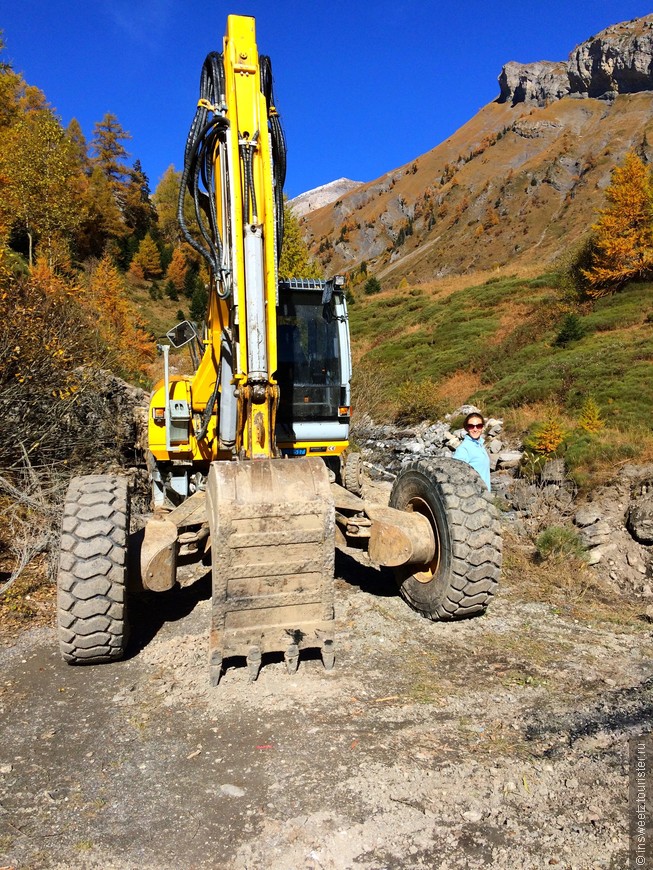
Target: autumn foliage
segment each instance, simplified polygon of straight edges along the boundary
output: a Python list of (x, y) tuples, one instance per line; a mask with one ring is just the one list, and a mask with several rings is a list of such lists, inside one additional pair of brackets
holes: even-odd
[(607, 206), (601, 211), (593, 230), (591, 265), (581, 272), (587, 283), (586, 293), (590, 298), (598, 298), (612, 293), (628, 281), (647, 279), (653, 275), (653, 183), (650, 169), (635, 153), (629, 152), (622, 165), (613, 170), (612, 181), (606, 191)]

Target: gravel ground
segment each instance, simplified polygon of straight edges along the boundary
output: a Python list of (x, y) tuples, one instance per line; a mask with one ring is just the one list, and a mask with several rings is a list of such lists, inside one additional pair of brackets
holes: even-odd
[(59, 659), (54, 628), (26, 632), (0, 650), (0, 868), (83, 868), (109, 870), (220, 868), (227, 870), (374, 870), (402, 868), (621, 868), (627, 865), (627, 738), (651, 729), (653, 686), (650, 626), (643, 621), (575, 619), (551, 604), (531, 600), (512, 570), (484, 617), (453, 624), (432, 624), (411, 611), (396, 594), (390, 573), (378, 571), (354, 551), (338, 555), (336, 567), (337, 662), (333, 672), (325, 672), (318, 657), (302, 659), (298, 672), (289, 677), (282, 660), (266, 661), (257, 682), (249, 685), (245, 667), (230, 668), (217, 688), (208, 687), (209, 583), (149, 598), (141, 605), (140, 628), (133, 654), (126, 661), (89, 668), (67, 666)]

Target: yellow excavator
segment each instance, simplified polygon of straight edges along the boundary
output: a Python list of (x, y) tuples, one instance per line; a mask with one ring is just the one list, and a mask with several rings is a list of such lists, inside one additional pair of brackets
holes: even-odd
[[(218, 684), (227, 660), (245, 658), (251, 679), (256, 679), (265, 653), (283, 653), (289, 672), (296, 670), (302, 649), (319, 649), (326, 669), (334, 665), (334, 547), (363, 546), (376, 564), (395, 567), (402, 597), (430, 619), (451, 619), (484, 611), (496, 588), (500, 570), (501, 536), (491, 497), (474, 471), (454, 459), (418, 460), (405, 468), (394, 483), (388, 507), (363, 501), (360, 456), (347, 452), (349, 442), (351, 361), (346, 300), (342, 278), (319, 281), (277, 275), (283, 240), (283, 193), (286, 154), (284, 136), (274, 99), (270, 60), (257, 52), (254, 18), (229, 15), (222, 53), (209, 53), (202, 68), (199, 101), (187, 140), (178, 215), (186, 240), (209, 263), (211, 279), (203, 332), (187, 320), (170, 330), (163, 348), (164, 377), (153, 389), (148, 416), (148, 455), (153, 511), (140, 542), (138, 579), (147, 590), (162, 592), (212, 573), (212, 609), (209, 664), (212, 684)], [(94, 663), (121, 658), (126, 648), (135, 535), (130, 535), (130, 496), (126, 476), (105, 474), (73, 478), (65, 502), (58, 584), (59, 649), (67, 663)], [(191, 376), (172, 373), (170, 347), (188, 347), (196, 363)], [(195, 210), (195, 230), (186, 226), (183, 201), (189, 194)]]

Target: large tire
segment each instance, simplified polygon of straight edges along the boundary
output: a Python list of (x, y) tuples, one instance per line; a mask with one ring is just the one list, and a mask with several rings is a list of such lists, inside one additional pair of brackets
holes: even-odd
[(361, 453), (353, 452), (348, 454), (343, 469), (343, 487), (353, 494), (358, 496), (362, 496), (363, 486), (363, 465)]
[(127, 606), (127, 546), (129, 531), (130, 503), (127, 479), (121, 476), (108, 474), (76, 477), (70, 483), (65, 500), (57, 587), (58, 625), (60, 649), (63, 659), (70, 664), (92, 664), (119, 659), (124, 655), (128, 637)]
[(465, 463), (449, 458), (414, 461), (398, 475), (390, 495), (390, 506), (403, 510), (413, 510), (427, 516), (433, 529), (436, 545), (435, 556), (429, 565), (397, 570), (397, 576), (401, 595), (411, 607), (431, 620), (451, 620), (484, 612), (495, 592), (500, 575), (502, 544), (498, 515), (491, 496), (478, 474)]

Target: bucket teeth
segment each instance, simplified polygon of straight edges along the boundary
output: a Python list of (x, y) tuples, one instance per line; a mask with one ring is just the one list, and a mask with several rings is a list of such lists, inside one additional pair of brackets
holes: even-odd
[(299, 663), (299, 647), (293, 643), (284, 653), (284, 659), (286, 663), (287, 672), (292, 675), (297, 671)]
[(246, 660), (249, 677), (249, 682), (254, 682), (257, 678), (261, 667), (262, 657), (260, 649), (256, 647), (252, 647), (247, 655)]
[(332, 670), (335, 663), (335, 653), (333, 641), (329, 639), (324, 641), (321, 651), (322, 659), (325, 670)]
[(214, 687), (218, 685), (222, 676), (223, 664), (222, 656), (219, 650), (213, 649), (210, 654), (209, 667), (210, 684)]

